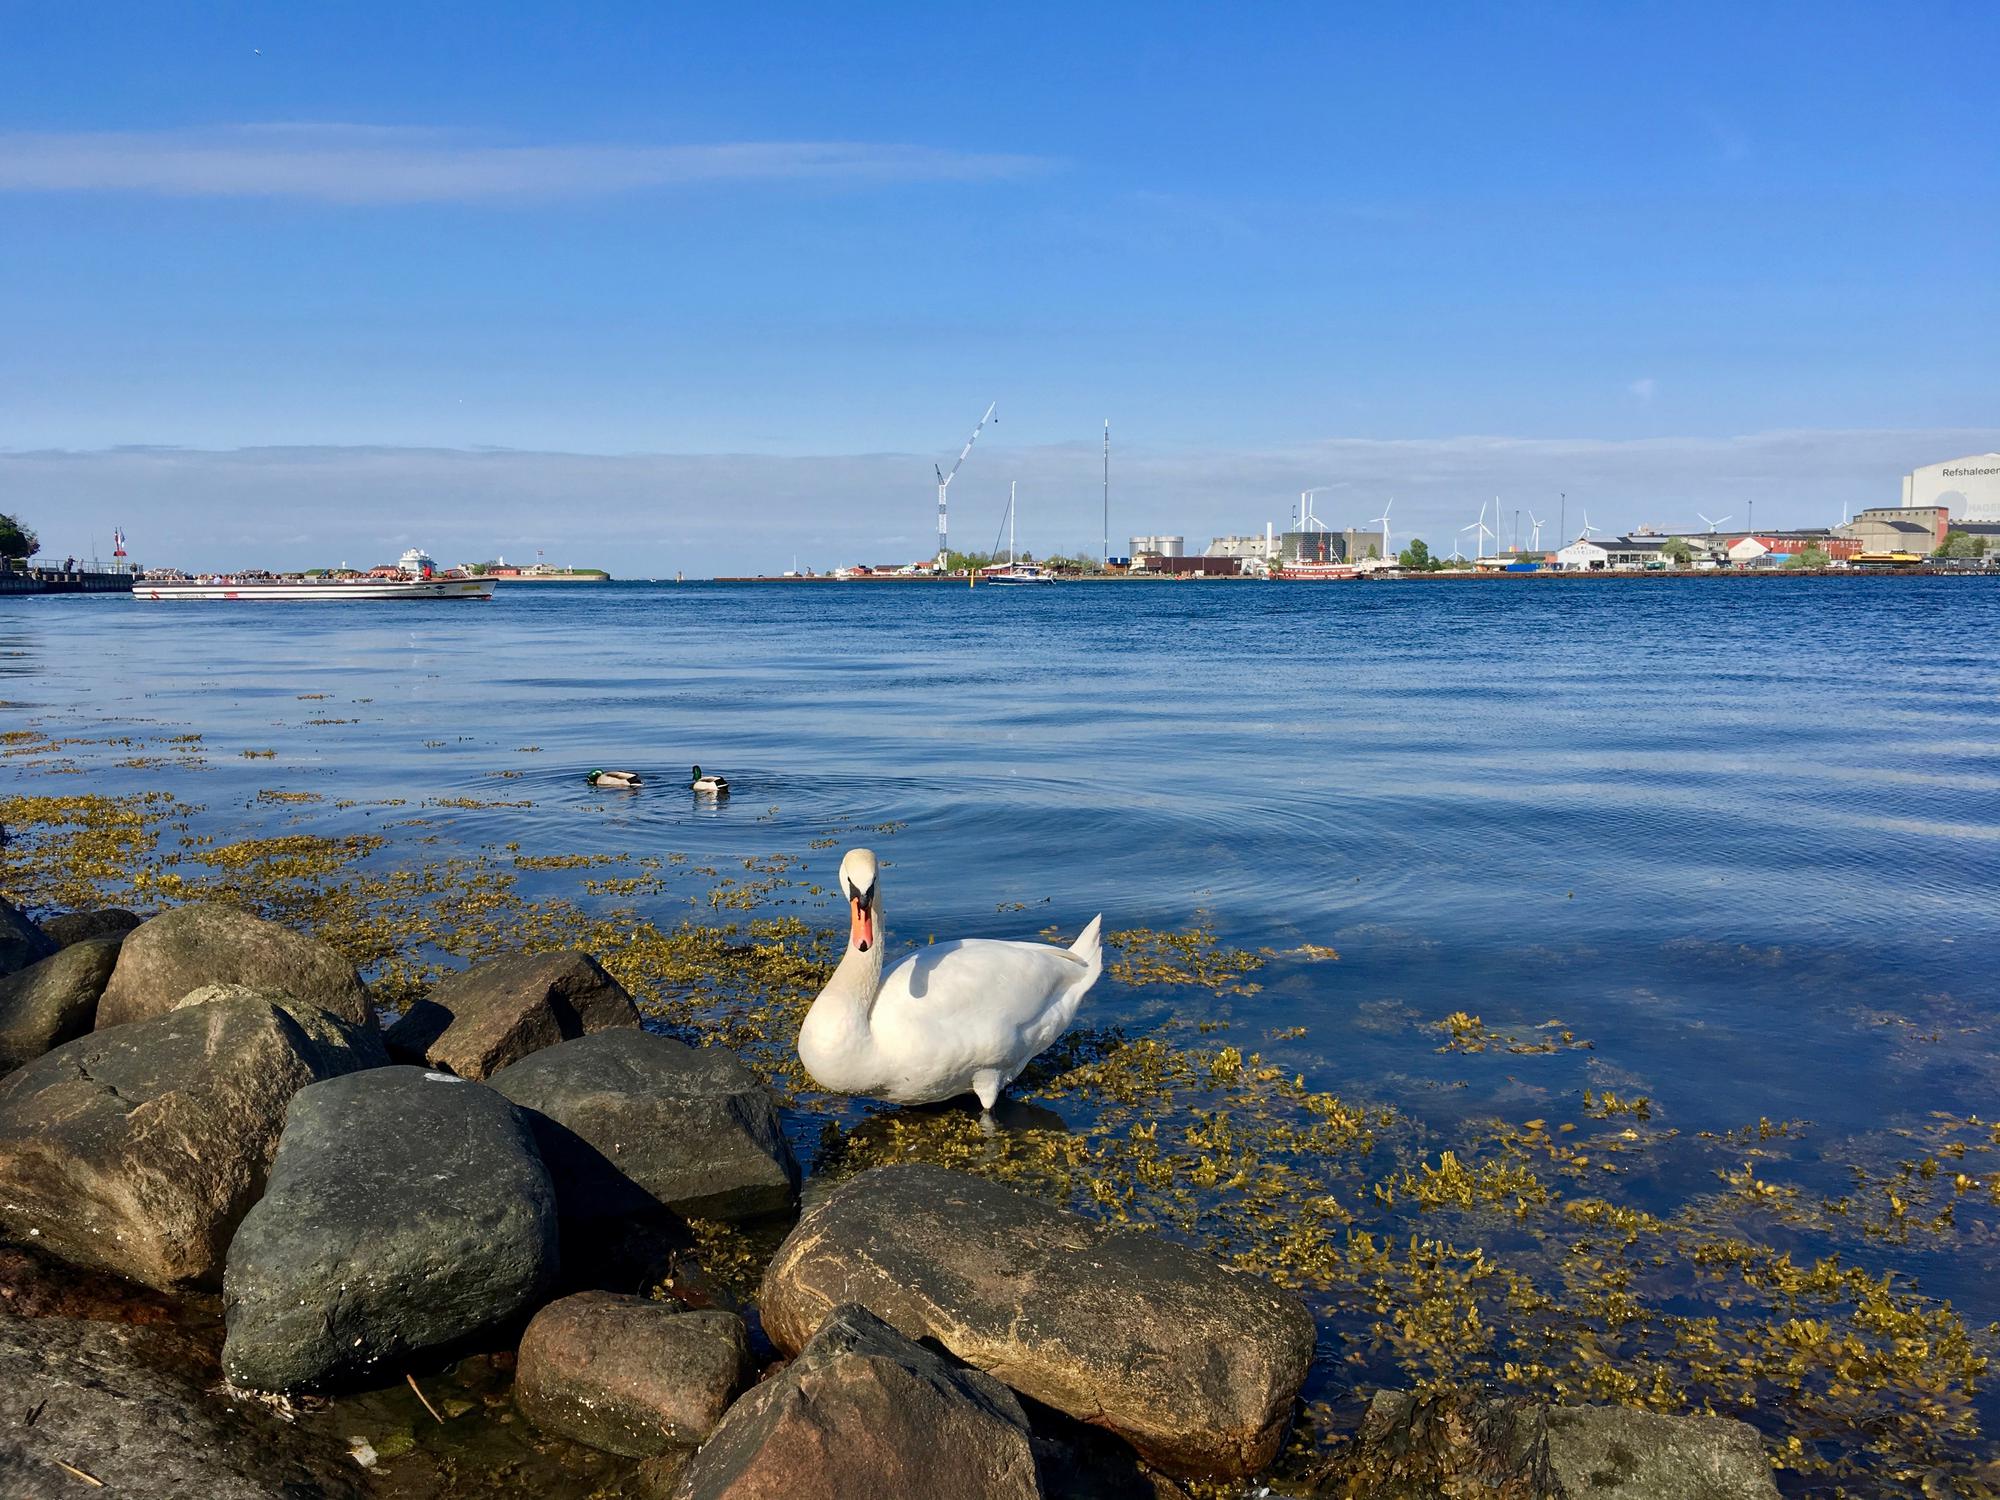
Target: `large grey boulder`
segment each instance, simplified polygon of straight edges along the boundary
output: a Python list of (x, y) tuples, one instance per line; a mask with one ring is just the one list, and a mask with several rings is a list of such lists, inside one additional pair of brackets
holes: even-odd
[(537, 1428), (609, 1452), (639, 1459), (697, 1445), (708, 1437), (732, 1400), (753, 1378), (746, 1328), (741, 1318), (721, 1310), (693, 1310), (641, 1297), (586, 1291), (549, 1304), (532, 1319), (519, 1345), (515, 1394), (520, 1409)]
[(50, 956), (56, 951), (56, 945), (46, 932), (20, 909), (0, 896), (0, 975), (8, 975)]
[(309, 1038), (289, 1015), (258, 999), (239, 999), (202, 1006), (76, 1038), (0, 1080), (0, 1228), (67, 1260), (164, 1289), (215, 1283), (237, 1224), (262, 1191), (289, 1101), (298, 1090), (352, 1063)]
[(911, 1338), (932, 1338), (969, 1365), (996, 1373), (1024, 1395), (1121, 1435), (1156, 1467), (1179, 1475), (1225, 1477), (1253, 1474), (1275, 1458), (1314, 1352), (1315, 1326), (1304, 1305), (1291, 1294), (1154, 1235), (1116, 1230), (984, 1179), (928, 1165), (904, 1164), (871, 1169), (809, 1208), (768, 1267), (759, 1299), (764, 1328), (781, 1350), (798, 1350), (836, 1305), (856, 1301)]
[(54, 954), (0, 980), (0, 1072), (23, 1064), (61, 1044), (91, 1031), (99, 1001), (117, 960), (120, 944), (117, 938), (87, 940), (63, 948)]
[[(251, 1403), (226, 1401), (211, 1392), (217, 1382), (210, 1354), (174, 1333), (154, 1328), (62, 1318), (0, 1318), (0, 1496), (7, 1500), (54, 1500), (85, 1496), (119, 1500), (358, 1500), (362, 1488), (344, 1445), (280, 1420)], [(78, 1469), (98, 1484), (77, 1478)]]
[(553, 1282), (559, 1267), (554, 1193), (525, 1119), (497, 1092), (448, 1074), (392, 1065), (304, 1088), (293, 1101), (264, 1195), (243, 1221), (229, 1249), (224, 1282), (225, 1372), (239, 1387), (290, 1392), (393, 1370), (407, 1355), (458, 1343), (526, 1314)]
[(286, 1012), (315, 1043), (332, 1049), (345, 1063), (331, 1070), (328, 1075), (390, 1065), (380, 1028), (374, 1024), (361, 1025), (313, 1005), (299, 1002), (288, 995), (239, 984), (206, 984), (182, 997), (173, 1008), (177, 1010), (225, 999), (249, 998), (262, 1000)]
[(572, 1223), (668, 1210), (686, 1216), (736, 1220), (787, 1210), (797, 1199), (801, 1171), (783, 1135), (776, 1108), (760, 1080), (731, 1052), (714, 1046), (695, 1049), (675, 1040), (634, 1029), (616, 1029), (578, 1038), (537, 1052), (491, 1075), (489, 1085), (529, 1111), (566, 1220)]
[(639, 1016), (627, 992), (589, 954), (573, 951), (515, 954), (488, 961), (442, 981), (388, 1030), (389, 1051), (400, 1061), (429, 1063), (480, 1080), (534, 1052), (562, 1041), (613, 1028), (638, 1028)]
[(232, 983), (283, 994), (362, 1026), (375, 1025), (368, 993), (353, 965), (335, 948), (231, 906), (202, 902), (168, 911), (141, 924), (125, 937), (118, 963), (98, 1006), (97, 1026), (102, 1029), (165, 1014), (190, 992), (210, 983)]
[(1043, 1494), (1026, 1417), (1012, 1390), (987, 1374), (958, 1367), (902, 1335), (858, 1305), (836, 1308), (783, 1374), (766, 1381), (732, 1406), (715, 1433), (678, 1475), (675, 1500), (845, 1500), (858, 1496), (923, 1496), (933, 1500), (1030, 1500)]
[(141, 924), (144, 919), (129, 910), (114, 907), (65, 913), (46, 919), (40, 924), (44, 932), (60, 947), (66, 947), (79, 942), (102, 938), (120, 938)]

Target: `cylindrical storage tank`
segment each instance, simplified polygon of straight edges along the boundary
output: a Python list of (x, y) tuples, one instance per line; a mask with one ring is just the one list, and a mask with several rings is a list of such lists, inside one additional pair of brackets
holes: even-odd
[(1181, 557), (1185, 555), (1185, 537), (1178, 535), (1169, 535), (1156, 538), (1159, 544), (1159, 554), (1167, 557)]

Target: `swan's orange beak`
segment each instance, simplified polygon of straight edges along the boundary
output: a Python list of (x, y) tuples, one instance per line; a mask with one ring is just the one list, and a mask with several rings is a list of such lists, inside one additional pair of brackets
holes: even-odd
[(872, 912), (868, 903), (850, 898), (851, 920), (850, 943), (861, 952), (867, 952), (873, 943), (874, 935)]

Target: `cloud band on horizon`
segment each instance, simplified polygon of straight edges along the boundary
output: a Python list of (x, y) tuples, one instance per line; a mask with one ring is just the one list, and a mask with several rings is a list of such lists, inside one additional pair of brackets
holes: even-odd
[(1022, 177), (1051, 167), (1046, 158), (911, 145), (834, 141), (774, 141), (668, 145), (499, 143), (449, 131), (413, 127), (307, 123), (267, 123), (164, 131), (0, 132), (0, 193), (134, 193), (186, 197), (279, 197), (353, 205), (578, 198), (674, 187), (796, 182), (842, 185), (993, 181)]

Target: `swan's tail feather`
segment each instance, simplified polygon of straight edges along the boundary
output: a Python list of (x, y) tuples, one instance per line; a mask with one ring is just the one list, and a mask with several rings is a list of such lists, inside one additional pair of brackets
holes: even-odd
[(1083, 997), (1096, 983), (1103, 970), (1103, 958), (1101, 934), (1102, 916), (1101, 912), (1089, 922), (1069, 949), (1069, 953), (1085, 965), (1085, 972), (1070, 988), (1064, 1002), (1069, 1014), (1073, 1016)]

